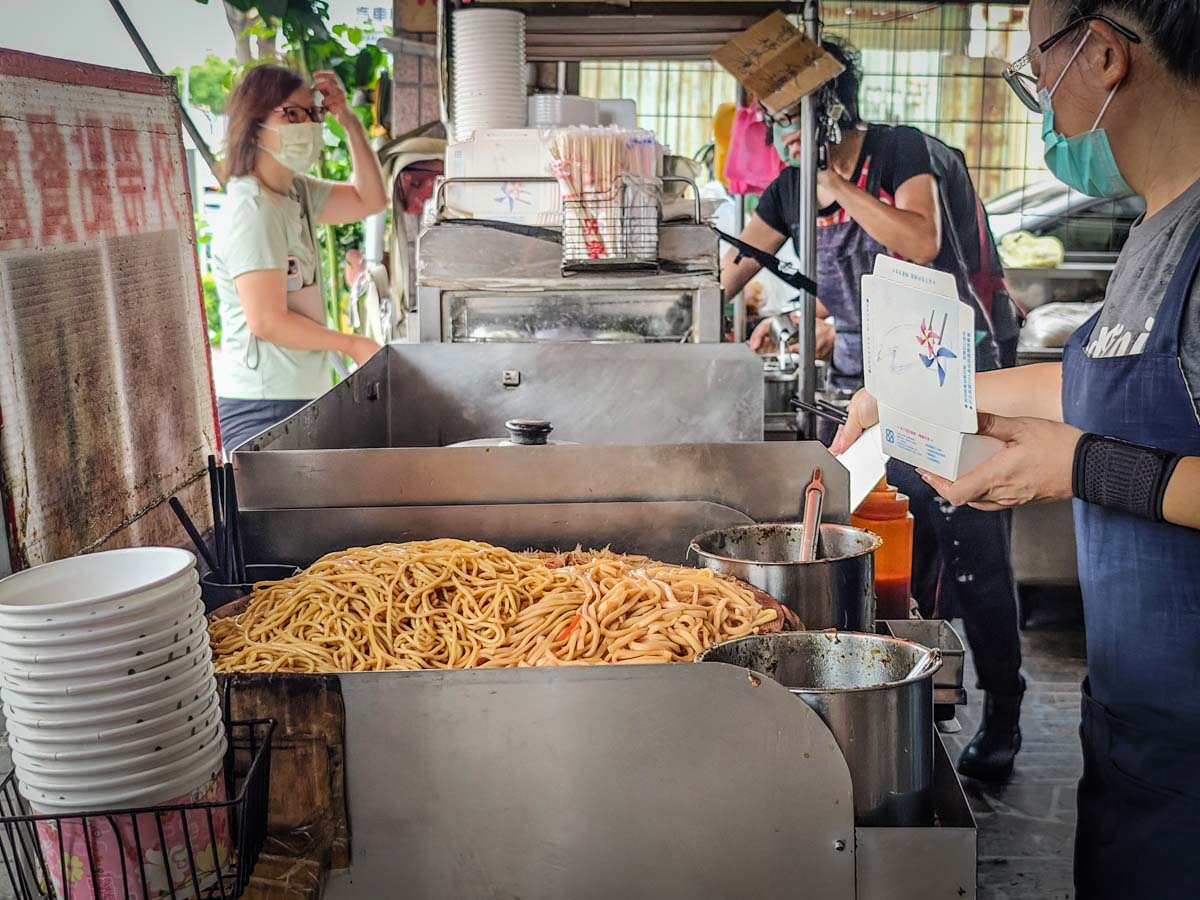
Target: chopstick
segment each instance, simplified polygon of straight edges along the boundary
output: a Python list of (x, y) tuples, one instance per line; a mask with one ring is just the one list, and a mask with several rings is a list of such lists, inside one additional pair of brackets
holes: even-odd
[[(794, 408), (805, 411), (840, 425), (846, 424), (848, 417), (844, 412), (834, 407), (826, 405), (811, 405), (797, 398), (793, 398), (792, 403)], [(817, 404), (821, 404), (820, 400)]]
[(177, 497), (171, 497), (168, 502), (175, 515), (193, 543), (197, 551), (211, 572), (217, 572), (216, 563), (195, 526)]
[(239, 511), (233, 465), (227, 462), (224, 466), (225, 478), (225, 504), (228, 557), (227, 568), (230, 580), (226, 583), (241, 584), (245, 582), (245, 566), (239, 524)]
[(207, 461), (210, 495), (212, 509), (214, 544), (216, 559), (216, 565), (210, 568), (219, 577), (224, 577), (225, 562), (223, 542), (224, 534), (224, 528), (222, 520), (222, 491), (220, 471), (217, 465), (215, 455), (209, 455)]

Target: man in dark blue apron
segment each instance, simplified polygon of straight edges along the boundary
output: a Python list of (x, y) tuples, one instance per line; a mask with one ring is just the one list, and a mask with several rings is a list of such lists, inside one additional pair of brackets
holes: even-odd
[[(858, 64), (854, 54), (841, 43), (826, 41), (825, 46), (846, 68), (834, 83), (840, 114), (841, 141), (828, 144), (829, 167), (818, 174), (817, 281), (821, 302), (835, 320), (836, 336), (830, 376), (833, 385), (854, 390), (863, 385), (860, 282), (880, 253), (899, 256), (954, 274), (962, 298), (976, 307), (977, 364), (982, 371), (999, 367), (999, 352), (991, 319), (974, 292), (970, 271), (960, 254), (964, 241), (951, 234), (956, 224), (937, 173), (952, 169), (969, 188), (969, 176), (958, 155), (947, 147), (934, 164), (928, 137), (916, 129), (863, 123), (857, 115)], [(1020, 746), (1019, 711), (1023, 689), (1016, 597), (1010, 558), (1010, 514), (951, 508), (908, 466), (894, 462), (888, 469), (889, 481), (909, 496), (915, 520), (913, 591), (924, 613), (962, 614), (986, 701), (983, 724), (959, 761), (959, 771), (968, 776), (993, 781), (1008, 779)], [(764, 193), (742, 239), (772, 253), (798, 232), (799, 171), (790, 165)], [(759, 268), (751, 259), (734, 264), (730, 258), (721, 273), (727, 297), (735, 294)], [(774, 123), (776, 146), (785, 161), (798, 157), (795, 124)], [(966, 213), (972, 227), (970, 240), (979, 241), (973, 203)], [(827, 443), (833, 436), (831, 427), (820, 435)]]
[[(949, 501), (989, 509), (1073, 496), (1089, 668), (1082, 699), (1083, 776), (1079, 784), (1075, 874), (1078, 900), (1181, 900), (1200, 896), (1193, 857), (1200, 842), (1200, 204), (1200, 52), (1200, 5), (1182, 0), (1032, 0), (1030, 15), (1032, 52), (1004, 75), (1027, 107), (1042, 112), (1046, 163), (1056, 176), (1076, 190), (1098, 197), (1143, 196), (1148, 213), (1132, 230), (1109, 283), (1104, 306), (1068, 343), (1062, 363), (980, 375), (976, 385), (982, 430), (1005, 441), (1004, 450), (954, 483), (928, 475), (927, 480)], [(872, 399), (861, 392), (852, 404), (851, 422), (834, 446), (839, 450), (877, 416)]]

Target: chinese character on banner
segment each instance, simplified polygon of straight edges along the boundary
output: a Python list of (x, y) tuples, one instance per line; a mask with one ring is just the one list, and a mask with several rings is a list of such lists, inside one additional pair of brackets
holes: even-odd
[(375, 7), (373, 11), (374, 13), (374, 19), (377, 21), (384, 21), (389, 11), (386, 7)]
[(370, 19), (370, 9), (365, 6), (360, 6), (355, 8), (355, 14), (363, 19)]

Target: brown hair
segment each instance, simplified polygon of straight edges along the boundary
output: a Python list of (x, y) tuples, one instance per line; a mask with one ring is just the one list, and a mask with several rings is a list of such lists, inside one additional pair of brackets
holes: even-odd
[(259, 130), (273, 109), (281, 105), (304, 82), (296, 72), (286, 67), (272, 64), (263, 64), (249, 70), (231, 93), (226, 108), (227, 120), (224, 167), (226, 178), (251, 174), (257, 162)]

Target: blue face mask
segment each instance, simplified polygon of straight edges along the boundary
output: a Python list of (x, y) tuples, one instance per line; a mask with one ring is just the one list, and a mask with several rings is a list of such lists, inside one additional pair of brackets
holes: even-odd
[(798, 167), (801, 163), (801, 159), (791, 157), (790, 148), (783, 141), (784, 137), (800, 130), (801, 124), (797, 122), (789, 125), (784, 125), (773, 123), (772, 130), (773, 144), (781, 160), (789, 166)]
[(1133, 195), (1133, 191), (1121, 175), (1114, 158), (1105, 130), (1097, 128), (1120, 84), (1112, 89), (1090, 131), (1068, 138), (1054, 129), (1052, 98), (1068, 70), (1090, 35), (1090, 30), (1083, 38), (1052, 88), (1048, 91), (1044, 88), (1038, 93), (1043, 116), (1042, 132), (1045, 162), (1054, 176), (1071, 188), (1091, 197), (1117, 199)]

